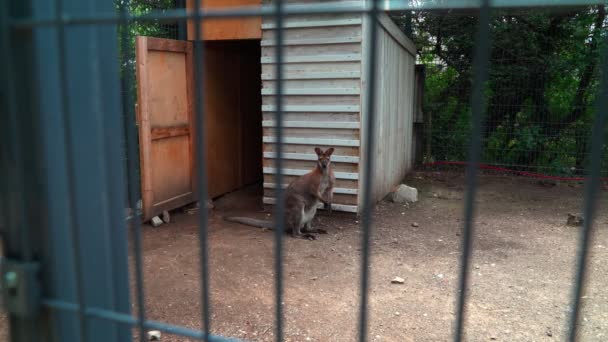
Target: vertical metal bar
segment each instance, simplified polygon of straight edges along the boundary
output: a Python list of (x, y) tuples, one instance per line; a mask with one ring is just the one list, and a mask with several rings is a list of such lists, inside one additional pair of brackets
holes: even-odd
[(466, 171), (466, 179), (467, 187), (465, 195), (464, 222), (462, 242), (462, 252), (460, 264), (459, 285), (457, 304), (457, 311), (454, 340), (459, 342), (464, 338), (463, 333), (468, 281), (472, 245), (474, 230), (473, 222), (475, 211), (475, 197), (478, 184), (478, 171), (482, 149), (482, 126), (486, 108), (484, 93), (485, 84), (488, 78), (489, 59), (491, 46), (490, 39), (490, 0), (482, 0), (473, 61), (474, 65), (474, 74), (471, 103), (472, 113), (472, 134), (468, 154), (468, 161)]
[(275, 178), (276, 189), (275, 194), (276, 199), (274, 216), (275, 220), (275, 277), (276, 305), (275, 309), (276, 321), (276, 341), (283, 341), (283, 293), (284, 289), (283, 278), (283, 235), (285, 230), (284, 226), (285, 222), (285, 197), (284, 190), (281, 184), (283, 184), (283, 162), (282, 158), (283, 148), (283, 60), (284, 10), (282, 0), (275, 0), (275, 38), (276, 42), (275, 49), (275, 73), (276, 84), (275, 97), (276, 147), (277, 158), (275, 160), (275, 167), (277, 171)]
[(365, 111), (365, 118), (366, 124), (364, 173), (365, 177), (363, 187), (363, 202), (361, 228), (363, 232), (362, 247), (363, 255), (361, 261), (361, 278), (360, 289), (361, 293), (359, 325), (359, 341), (363, 342), (367, 340), (368, 320), (368, 299), (370, 252), (370, 246), (372, 223), (372, 212), (373, 200), (371, 195), (373, 186), (373, 174), (375, 162), (375, 153), (374, 155), (376, 133), (375, 135), (376, 119), (375, 120), (376, 87), (376, 65), (377, 53), (376, 49), (377, 43), (377, 35), (378, 25), (377, 21), (378, 9), (378, 0), (371, 0), (371, 8), (367, 13), (368, 17), (369, 33), (369, 42), (367, 54), (368, 57), (366, 75), (368, 83), (365, 95), (367, 99)]
[(84, 298), (84, 292), (83, 275), (80, 249), (79, 251), (80, 237), (79, 226), (77, 217), (77, 209), (75, 203), (75, 190), (74, 163), (73, 154), (71, 150), (73, 143), (71, 136), (72, 126), (69, 114), (70, 110), (67, 90), (68, 86), (67, 81), (66, 48), (65, 25), (61, 20), (63, 15), (63, 0), (55, 0), (55, 12), (56, 18), (59, 22), (56, 29), (58, 44), (59, 73), (60, 81), (60, 102), (61, 110), (65, 127), (64, 134), (64, 138), (66, 149), (66, 160), (67, 164), (66, 168), (68, 176), (69, 186), (68, 196), (71, 233), (71, 240), (72, 256), (74, 263), (76, 287), (76, 297), (78, 304), (79, 334), (81, 341), (87, 341), (87, 323), (85, 314), (86, 304)]
[(121, 28), (121, 67), (125, 66), (125, 72), (122, 76), (123, 112), (126, 117), (125, 123), (127, 150), (127, 164), (128, 196), (129, 206), (131, 210), (130, 230), (133, 241), (133, 251), (135, 259), (135, 277), (138, 314), (138, 322), (139, 338), (142, 342), (146, 341), (145, 320), (145, 300), (143, 274), (141, 218), (137, 210), (137, 203), (140, 197), (140, 184), (136, 172), (138, 156), (138, 150), (137, 128), (135, 124), (134, 101), (132, 92), (134, 76), (132, 68), (129, 62), (133, 58), (130, 42), (132, 38), (130, 34), (130, 23), (126, 19), (129, 15), (130, 0), (123, 0), (121, 10), (121, 16), (125, 19)]
[[(14, 83), (15, 77), (13, 69), (12, 42), (12, 36), (9, 25), (9, 2), (7, 1), (2, 6), (0, 19), (1, 21), (0, 51), (3, 51), (2, 61), (3, 73), (6, 77), (4, 86), (6, 93), (7, 116), (9, 140), (17, 142), (22, 141), (20, 135), (21, 130), (17, 126), (17, 112), (16, 101), (17, 95), (15, 91)], [(25, 211), (21, 209), (19, 213), (19, 225), (12, 222), (4, 222), (11, 237), (14, 230), (8, 230), (8, 227), (12, 226), (18, 229), (18, 234), (14, 234), (14, 238), (18, 239), (22, 260), (30, 262), (33, 258), (33, 254), (26, 217)], [(2, 189), (14, 196), (19, 196), (14, 198), (19, 200), (20, 204), (24, 204), (25, 200), (22, 195), (21, 191), (15, 190), (22, 188), (24, 174), (23, 176), (20, 172), (12, 172), (10, 176), (15, 178), (10, 182), (7, 182), (9, 189)], [(17, 164), (23, 161), (23, 153), (20, 143), (14, 143), (11, 148), (7, 148), (7, 157), (11, 164)], [(23, 208), (26, 206), (14, 206), (10, 203), (5, 204), (11, 208), (2, 208), (8, 210), (17, 210), (16, 208)]]
[[(203, 78), (203, 65), (204, 51), (201, 33), (200, 14), (202, 0), (194, 0), (195, 9), (194, 22), (195, 31), (194, 48), (194, 57), (195, 89), (194, 94), (195, 98), (196, 124), (196, 167), (198, 179), (198, 187), (199, 199), (206, 202), (208, 194), (207, 183), (206, 160), (205, 118), (203, 105), (204, 103)], [(201, 279), (201, 291), (202, 321), (203, 341), (207, 341), (209, 337), (211, 325), (209, 281), (208, 246), (208, 231), (207, 222), (208, 220), (206, 206), (202, 204), (199, 211), (199, 233), (200, 255)]]
[[(102, 105), (102, 100), (109, 96), (102, 85), (99, 42), (102, 28), (98, 25), (91, 25), (88, 29), (86, 49), (90, 55), (88, 70), (89, 81), (91, 85), (91, 92), (96, 95), (91, 97), (89, 117), (94, 120), (99, 120), (98, 131), (103, 131), (100, 135), (95, 137), (99, 142), (98, 158), (101, 164), (98, 181), (100, 188), (105, 189), (104, 194), (99, 196), (99, 210), (106, 213), (102, 219), (106, 228), (113, 223), (109, 215), (116, 214), (111, 211), (110, 201), (113, 201), (112, 195), (117, 195), (113, 190), (112, 184), (108, 180), (108, 176), (112, 173), (112, 169), (117, 167), (113, 165), (108, 165), (109, 159), (113, 157), (109, 147), (104, 141), (116, 133), (115, 131), (103, 132), (109, 129), (106, 124), (108, 120), (104, 120)], [(106, 252), (98, 256), (104, 269), (105, 273), (98, 285), (105, 286), (103, 305), (107, 305), (116, 311), (115, 280), (116, 276), (114, 270), (113, 253)], [(99, 246), (112, 246), (112, 230), (103, 228), (99, 235)], [(110, 340), (118, 340), (116, 324), (106, 331), (106, 338)], [(86, 8), (89, 13), (96, 14), (96, 8), (94, 0), (86, 0)], [(93, 287), (91, 292), (97, 296), (96, 292)], [(96, 306), (100, 304), (94, 302), (91, 304)], [(122, 214), (120, 219), (122, 225)], [(85, 279), (85, 289), (87, 288)], [(122, 205), (124, 209), (124, 201)], [(80, 213), (84, 212), (80, 209)], [(88, 244), (84, 246), (92, 246)]]
[[(586, 182), (584, 208), (583, 213), (584, 221), (579, 240), (579, 244), (577, 256), (576, 279), (572, 294), (572, 310), (569, 323), (568, 341), (577, 341), (578, 327), (580, 317), (581, 301), (585, 288), (587, 269), (587, 265), (589, 257), (589, 248), (592, 244), (594, 215), (597, 208), (598, 196), (601, 186), (601, 172), (603, 148), (605, 143), (606, 131), (606, 126), (608, 119), (608, 50), (605, 45), (602, 49), (601, 60), (601, 68), (600, 72), (601, 78), (600, 87), (596, 107), (594, 124), (592, 132), (592, 141), (590, 149), (590, 153), (591, 163), (589, 173), (589, 177)], [(608, 44), (608, 38), (604, 38), (604, 42)]]
[[(187, 40), (187, 34), (186, 21), (181, 19), (177, 19), (177, 39), (180, 40)], [(185, 0), (175, 0), (175, 8), (178, 9), (185, 9)]]

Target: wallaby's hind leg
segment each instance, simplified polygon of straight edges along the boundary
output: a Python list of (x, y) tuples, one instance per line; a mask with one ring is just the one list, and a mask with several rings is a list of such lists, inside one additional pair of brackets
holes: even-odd
[(308, 233), (327, 234), (329, 233), (326, 230), (318, 228), (317, 229), (313, 229), (312, 226), (311, 221), (310, 221), (305, 224), (305, 229), (303, 229), (303, 232)]
[(316, 207), (313, 207), (307, 214), (305, 218), (307, 219), (305, 223), (304, 224), (304, 232), (309, 233), (327, 234), (327, 231), (322, 229), (313, 229), (312, 226), (312, 222), (316, 213)]
[(312, 240), (316, 240), (315, 236), (305, 231), (302, 233), (302, 229), (305, 224), (304, 219), (305, 218), (304, 211), (304, 204), (301, 209), (297, 211), (293, 211), (289, 213), (287, 218), (288, 224), (291, 229), (292, 237), (305, 239)]

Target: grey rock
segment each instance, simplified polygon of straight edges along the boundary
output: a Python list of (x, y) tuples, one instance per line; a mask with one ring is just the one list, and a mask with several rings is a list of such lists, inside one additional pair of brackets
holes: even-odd
[(400, 184), (395, 190), (392, 195), (392, 201), (396, 203), (413, 203), (418, 201), (418, 191), (416, 188), (410, 187), (404, 184)]

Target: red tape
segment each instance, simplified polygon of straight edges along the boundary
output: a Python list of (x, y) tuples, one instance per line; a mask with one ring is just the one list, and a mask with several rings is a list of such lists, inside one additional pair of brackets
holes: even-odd
[[(513, 173), (524, 176), (535, 178), (556, 180), (563, 181), (584, 181), (587, 179), (584, 177), (568, 177), (554, 176), (536, 173), (515, 170), (496, 166), (485, 164), (479, 164), (480, 169), (492, 170), (497, 171)], [(460, 165), (465, 166), (469, 164), (467, 162), (457, 161), (438, 161), (440, 162), (425, 163), (424, 166), (451, 165)], [(608, 181), (608, 178), (600, 178), (604, 181)]]

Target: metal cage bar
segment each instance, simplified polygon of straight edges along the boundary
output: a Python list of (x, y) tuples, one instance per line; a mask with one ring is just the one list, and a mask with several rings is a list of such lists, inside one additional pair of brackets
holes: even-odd
[[(56, 29), (60, 84), (60, 104), (65, 128), (63, 137), (66, 150), (66, 170), (69, 181), (68, 190), (68, 199), (70, 208), (71, 244), (71, 251), (74, 264), (74, 275), (76, 286), (76, 299), (78, 303), (78, 308), (79, 336), (81, 341), (88, 341), (87, 324), (87, 320), (83, 312), (87, 309), (85, 299), (81, 258), (80, 247), (80, 235), (77, 216), (77, 207), (74, 200), (76, 188), (73, 167), (74, 163), (72, 150), (73, 142), (71, 138), (71, 131), (73, 130), (70, 117), (70, 110), (68, 96), (66, 42), (65, 24), (59, 21)], [(58, 20), (63, 16), (63, 0), (55, 0), (55, 15)]]
[(471, 140), (468, 153), (469, 162), (466, 171), (466, 184), (464, 218), (464, 224), (462, 238), (462, 251), (459, 274), (459, 286), (457, 294), (457, 310), (454, 340), (460, 342), (464, 336), (464, 326), (468, 281), (474, 231), (475, 197), (478, 184), (478, 174), (481, 152), (482, 125), (485, 114), (484, 86), (488, 76), (488, 72), (490, 48), (490, 33), (489, 29), (490, 13), (490, 0), (482, 0), (479, 23), (475, 43), (474, 62), (476, 66), (474, 74), (473, 87), (471, 102), (472, 108), (472, 119), (473, 127)]
[(372, 191), (374, 168), (376, 160), (374, 151), (376, 135), (375, 133), (376, 121), (375, 123), (376, 85), (377, 36), (378, 24), (377, 15), (379, 10), (377, 1), (372, 1), (372, 5), (371, 10), (367, 13), (368, 17), (369, 37), (367, 69), (366, 71), (368, 83), (366, 89), (367, 99), (364, 117), (365, 127), (365, 139), (366, 143), (364, 155), (365, 159), (364, 164), (363, 196), (361, 227), (363, 233), (362, 246), (360, 294), (359, 333), (359, 341), (363, 342), (367, 340), (368, 306), (370, 267), (370, 244), (372, 232), (372, 212), (373, 206), (371, 193)]
[[(276, 127), (276, 152), (275, 167), (277, 171), (275, 175), (275, 184), (283, 184), (283, 85), (283, 72), (284, 28), (283, 26), (285, 13), (282, 1), (276, 1), (274, 5), (276, 30), (275, 33), (275, 57), (276, 89), (275, 104), (276, 108), (274, 116)], [(283, 322), (283, 296), (284, 292), (283, 271), (283, 233), (285, 229), (285, 192), (282, 186), (277, 186), (275, 192), (276, 204), (274, 209), (275, 232), (274, 236), (275, 278), (275, 312), (276, 330), (275, 337), (278, 342), (282, 341), (284, 333)]]
[[(603, 148), (605, 142), (608, 117), (608, 49), (604, 46), (601, 56), (601, 77), (599, 95), (596, 106), (594, 123), (592, 131), (592, 142), (590, 148), (591, 158), (590, 173), (585, 186), (583, 215), (584, 220), (582, 229), (580, 233), (575, 272), (576, 277), (572, 291), (572, 309), (569, 321), (568, 341), (574, 342), (578, 340), (579, 325), (581, 308), (581, 298), (583, 297), (587, 278), (587, 268), (589, 261), (589, 250), (592, 243), (594, 228), (594, 219), (598, 204), (598, 197), (601, 187), (601, 172)], [(608, 43), (608, 37), (604, 36), (604, 43)]]
[[(141, 342), (146, 341), (145, 321), (146, 323), (144, 286), (143, 273), (141, 217), (136, 212), (141, 194), (137, 172), (138, 162), (138, 147), (137, 128), (135, 124), (129, 124), (133, 120), (125, 120), (126, 139), (127, 151), (127, 170), (128, 202), (132, 212), (131, 218), (129, 222), (133, 244), (136, 292), (136, 297), (139, 338)], [(127, 63), (132, 56), (129, 47), (129, 39), (131, 38), (129, 32), (129, 21), (121, 29), (121, 63)], [(123, 95), (123, 111), (127, 118), (135, 118), (134, 110), (135, 106), (133, 96)], [(134, 77), (133, 69), (127, 68), (127, 74), (123, 76), (123, 90), (132, 89)], [(130, 0), (125, 0), (122, 4), (120, 9), (122, 16), (126, 18), (130, 15), (129, 10)]]
[[(206, 201), (208, 192), (207, 187), (207, 175), (205, 163), (206, 157), (206, 144), (203, 134), (205, 131), (205, 116), (203, 102), (204, 94), (203, 90), (204, 70), (204, 46), (201, 40), (201, 21), (198, 16), (199, 12), (197, 10), (194, 20), (195, 35), (194, 46), (194, 92), (196, 95), (195, 105), (196, 141), (196, 157), (197, 183), (199, 196), (199, 200)], [(211, 327), (211, 319), (209, 285), (208, 238), (208, 219), (206, 210), (200, 210), (199, 217), (199, 230), (198, 235), (199, 239), (201, 284), (201, 320), (203, 336), (203, 341), (208, 341)], [(195, 0), (194, 3), (197, 9), (201, 7), (202, 0)]]

